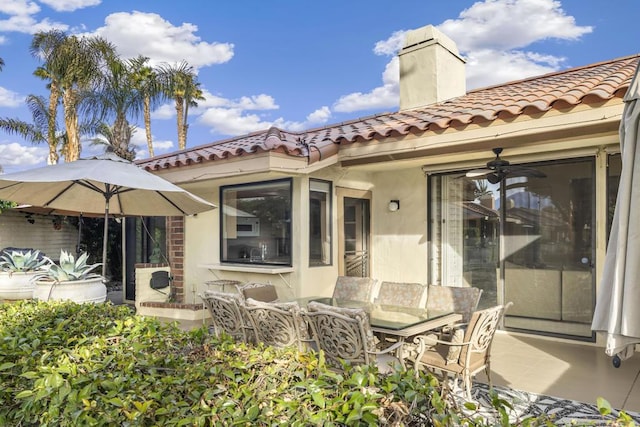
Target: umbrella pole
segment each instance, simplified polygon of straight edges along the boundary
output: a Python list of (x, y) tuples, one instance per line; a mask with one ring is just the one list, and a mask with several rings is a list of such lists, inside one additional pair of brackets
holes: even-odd
[(78, 227), (78, 233), (76, 251), (76, 256), (79, 256), (81, 252), (82, 229), (83, 217), (83, 216), (81, 212), (79, 216)]
[(102, 274), (103, 278), (106, 278), (107, 256), (107, 248), (108, 228), (109, 206), (109, 199), (106, 200), (105, 209), (104, 225), (103, 236), (103, 241), (102, 264)]

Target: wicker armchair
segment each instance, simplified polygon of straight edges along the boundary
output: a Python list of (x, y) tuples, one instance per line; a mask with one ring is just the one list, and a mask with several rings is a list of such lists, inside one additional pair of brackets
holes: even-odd
[(449, 339), (441, 339), (437, 334), (421, 335), (414, 338), (414, 342), (418, 345), (418, 352), (415, 362), (416, 371), (423, 368), (433, 371), (438, 371), (442, 372), (445, 382), (449, 374), (462, 379), (467, 398), (471, 401), (471, 381), (473, 376), (484, 369), (491, 388), (490, 365), (490, 353), (492, 341), (504, 313), (505, 306), (499, 305), (490, 308), (474, 312), (466, 329), (458, 329), (446, 337)]
[(428, 287), (428, 293), (426, 306), (428, 310), (443, 311), (452, 310), (463, 315), (462, 323), (469, 323), (472, 314), (477, 308), (483, 291), (479, 288), (471, 287), (458, 287), (434, 285), (429, 284)]
[(301, 309), (297, 302), (283, 303), (269, 303), (261, 302), (250, 298), (245, 301), (245, 309), (252, 324), (257, 341), (276, 347), (285, 347), (292, 346), (296, 347), (301, 351), (305, 350), (311, 341), (308, 327), (302, 316)]
[(374, 285), (376, 284), (376, 279), (364, 277), (339, 276), (336, 281), (332, 297), (337, 299), (359, 301), (371, 302)]
[(269, 283), (246, 283), (248, 284), (236, 285), (236, 287), (241, 296), (245, 299), (251, 298), (257, 301), (268, 302), (274, 302), (278, 300), (277, 292), (275, 286)]
[(425, 307), (427, 296), (427, 286), (420, 283), (409, 283), (382, 281), (377, 295), (373, 301), (378, 304), (411, 307)]
[(354, 365), (375, 363), (380, 373), (391, 373), (401, 363), (392, 353), (404, 344), (398, 342), (381, 351), (376, 348), (376, 342), (372, 332), (367, 313), (362, 308), (340, 308), (315, 302), (310, 302), (307, 307), (308, 311), (304, 313), (311, 328), (318, 350), (323, 351), (328, 364), (335, 368), (342, 369), (344, 362)]
[(240, 295), (236, 294), (213, 291), (206, 291), (200, 295), (211, 316), (215, 335), (219, 336), (223, 333), (230, 335), (235, 339), (245, 342), (250, 342), (254, 341), (254, 334), (252, 329), (244, 312), (243, 302)]

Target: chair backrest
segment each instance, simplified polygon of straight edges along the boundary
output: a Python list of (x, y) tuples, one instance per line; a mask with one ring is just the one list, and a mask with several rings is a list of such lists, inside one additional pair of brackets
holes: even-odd
[(358, 301), (364, 301), (371, 302), (373, 289), (377, 279), (366, 277), (338, 276), (334, 289), (332, 297), (338, 299)]
[(269, 283), (246, 283), (248, 284), (237, 285), (238, 292), (241, 294), (244, 299), (250, 298), (257, 301), (268, 302), (273, 302), (278, 300), (277, 292), (275, 286)]
[(295, 346), (300, 350), (304, 350), (305, 344), (311, 340), (308, 331), (308, 327), (302, 316), (301, 309), (297, 302), (279, 303), (263, 302), (248, 298), (245, 302), (245, 309), (249, 316), (257, 341), (276, 347), (282, 347)]
[(505, 308), (502, 304), (489, 308), (473, 312), (464, 335), (464, 342), (469, 342), (469, 346), (463, 346), (460, 353), (459, 363), (471, 368), (486, 364), (490, 355), (491, 345)]
[(318, 350), (324, 351), (326, 361), (330, 365), (337, 368), (342, 368), (342, 361), (347, 361), (353, 365), (360, 364), (367, 364), (371, 362), (369, 352), (375, 348), (375, 343), (368, 316), (365, 310), (360, 308), (340, 308), (316, 302), (310, 302), (307, 307), (308, 311), (305, 314), (312, 331)]
[(242, 301), (240, 295), (232, 293), (225, 293), (207, 290), (201, 296), (211, 316), (216, 336), (220, 336), (221, 333), (225, 333), (237, 339), (248, 342), (251, 335), (251, 329), (243, 312)]
[(380, 285), (377, 296), (374, 298), (374, 302), (385, 305), (390, 305), (408, 307), (422, 307), (426, 304), (427, 292), (428, 287), (420, 283), (407, 283), (383, 281)]
[(439, 311), (452, 310), (463, 315), (462, 322), (467, 323), (470, 321), (472, 313), (477, 309), (482, 293), (482, 289), (473, 287), (456, 287), (433, 285), (428, 285), (428, 293), (426, 306), (428, 310), (437, 310)]

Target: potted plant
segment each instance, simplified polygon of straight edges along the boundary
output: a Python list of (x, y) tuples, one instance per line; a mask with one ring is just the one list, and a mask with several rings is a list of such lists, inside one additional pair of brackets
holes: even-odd
[(106, 301), (107, 290), (102, 276), (92, 271), (103, 264), (99, 263), (87, 264), (88, 253), (83, 253), (76, 259), (68, 252), (62, 249), (59, 264), (51, 262), (47, 268), (37, 274), (35, 282), (34, 298), (42, 301), (55, 300), (70, 300), (80, 303), (102, 303)]
[(9, 300), (32, 299), (35, 286), (34, 280), (39, 271), (44, 268), (49, 264), (50, 260), (43, 256), (39, 250), (5, 250), (0, 253), (0, 300)]

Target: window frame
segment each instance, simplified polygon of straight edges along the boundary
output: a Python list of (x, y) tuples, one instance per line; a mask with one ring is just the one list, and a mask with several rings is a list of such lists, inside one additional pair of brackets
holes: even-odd
[[(314, 178), (309, 178), (309, 195), (308, 199), (309, 219), (308, 242), (309, 246), (308, 261), (309, 268), (333, 266), (333, 245), (334, 247), (333, 238), (333, 182), (331, 181)], [(325, 231), (328, 239), (328, 261), (325, 263), (313, 263), (311, 255), (312, 234), (311, 220), (312, 216), (311, 207), (311, 192), (321, 192), (316, 190), (312, 190), (312, 181), (321, 184), (325, 184), (328, 186), (327, 197), (327, 205), (325, 210), (327, 214), (328, 229)]]
[[(292, 227), (294, 214), (293, 213), (293, 178), (286, 178), (263, 181), (250, 182), (220, 186), (219, 191), (220, 208), (219, 219), (219, 256), (221, 264), (236, 264), (262, 266), (292, 266), (293, 260), (293, 255), (292, 251), (293, 245), (293, 236)], [(263, 186), (276, 185), (285, 183), (288, 187), (288, 192), (289, 204), (288, 208), (289, 216), (286, 227), (285, 233), (288, 237), (289, 247), (288, 261), (281, 262), (271, 261), (272, 262), (248, 261), (248, 262), (230, 259), (224, 256), (225, 252), (225, 229), (226, 225), (224, 217), (225, 215), (224, 209), (225, 203), (224, 195), (226, 190), (235, 189), (240, 191), (244, 188), (255, 186)]]

